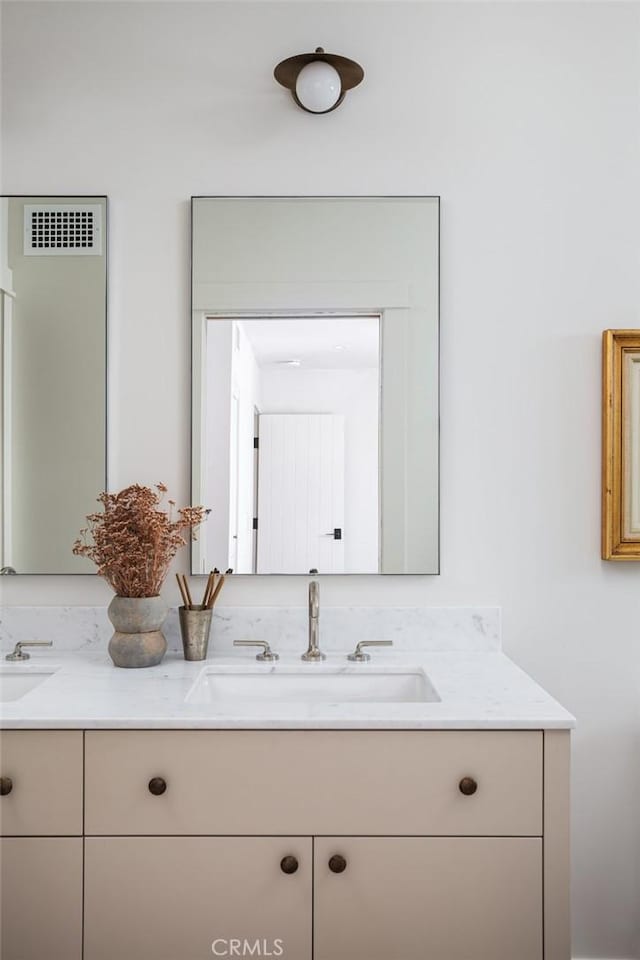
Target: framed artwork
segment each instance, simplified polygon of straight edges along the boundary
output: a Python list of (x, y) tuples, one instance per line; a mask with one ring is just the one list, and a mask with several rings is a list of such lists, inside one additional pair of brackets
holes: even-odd
[(603, 420), (602, 473), (602, 556), (604, 560), (640, 561), (640, 330), (605, 330), (603, 336), (603, 393), (602, 412)]

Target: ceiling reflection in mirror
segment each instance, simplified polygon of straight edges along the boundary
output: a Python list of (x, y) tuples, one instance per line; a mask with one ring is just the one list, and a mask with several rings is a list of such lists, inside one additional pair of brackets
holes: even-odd
[(318, 574), (437, 573), (438, 557), (438, 201), (433, 198), (196, 198), (193, 202), (193, 290), (192, 500), (211, 509), (192, 549), (192, 571), (200, 574), (216, 567), (242, 574)]
[(72, 544), (88, 514), (94, 510), (98, 493), (106, 488), (106, 295), (107, 272), (106, 197), (13, 196), (0, 198), (0, 352), (1, 356), (0, 419), (2, 430), (0, 458), (0, 566), (4, 574), (70, 574), (95, 572), (89, 561), (72, 555)]

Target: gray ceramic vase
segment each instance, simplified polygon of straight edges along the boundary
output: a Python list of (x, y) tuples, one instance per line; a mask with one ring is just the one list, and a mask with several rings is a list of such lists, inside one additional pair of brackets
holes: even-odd
[(128, 598), (115, 596), (109, 605), (108, 616), (116, 631), (110, 639), (108, 650), (115, 666), (127, 668), (141, 668), (154, 666), (160, 663), (167, 649), (167, 643), (161, 629), (169, 609), (160, 596), (145, 598)]

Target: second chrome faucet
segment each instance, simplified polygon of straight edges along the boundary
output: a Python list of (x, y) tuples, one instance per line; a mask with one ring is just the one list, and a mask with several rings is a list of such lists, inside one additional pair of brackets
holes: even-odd
[(301, 657), (302, 660), (307, 662), (322, 661), (326, 659), (319, 647), (319, 614), (320, 610), (319, 595), (319, 581), (311, 581), (309, 584), (309, 643), (307, 651)]

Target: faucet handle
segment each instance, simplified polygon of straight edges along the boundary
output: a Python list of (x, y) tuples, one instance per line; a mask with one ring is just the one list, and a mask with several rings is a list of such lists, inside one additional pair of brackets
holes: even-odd
[(363, 653), (362, 648), (366, 646), (392, 646), (393, 641), (389, 640), (364, 640), (357, 643), (355, 650), (352, 654), (348, 655), (347, 660), (355, 662), (361, 662), (368, 661), (372, 658), (369, 654)]
[(234, 646), (248, 646), (253, 647), (258, 646), (263, 648), (263, 652), (256, 655), (256, 660), (261, 662), (270, 661), (276, 661), (279, 659), (279, 655), (271, 650), (269, 643), (265, 641), (255, 640), (234, 640)]
[(22, 661), (30, 659), (30, 654), (22, 652), (24, 647), (49, 647), (53, 646), (53, 641), (20, 641), (16, 643), (13, 653), (6, 655), (5, 659), (8, 661)]

